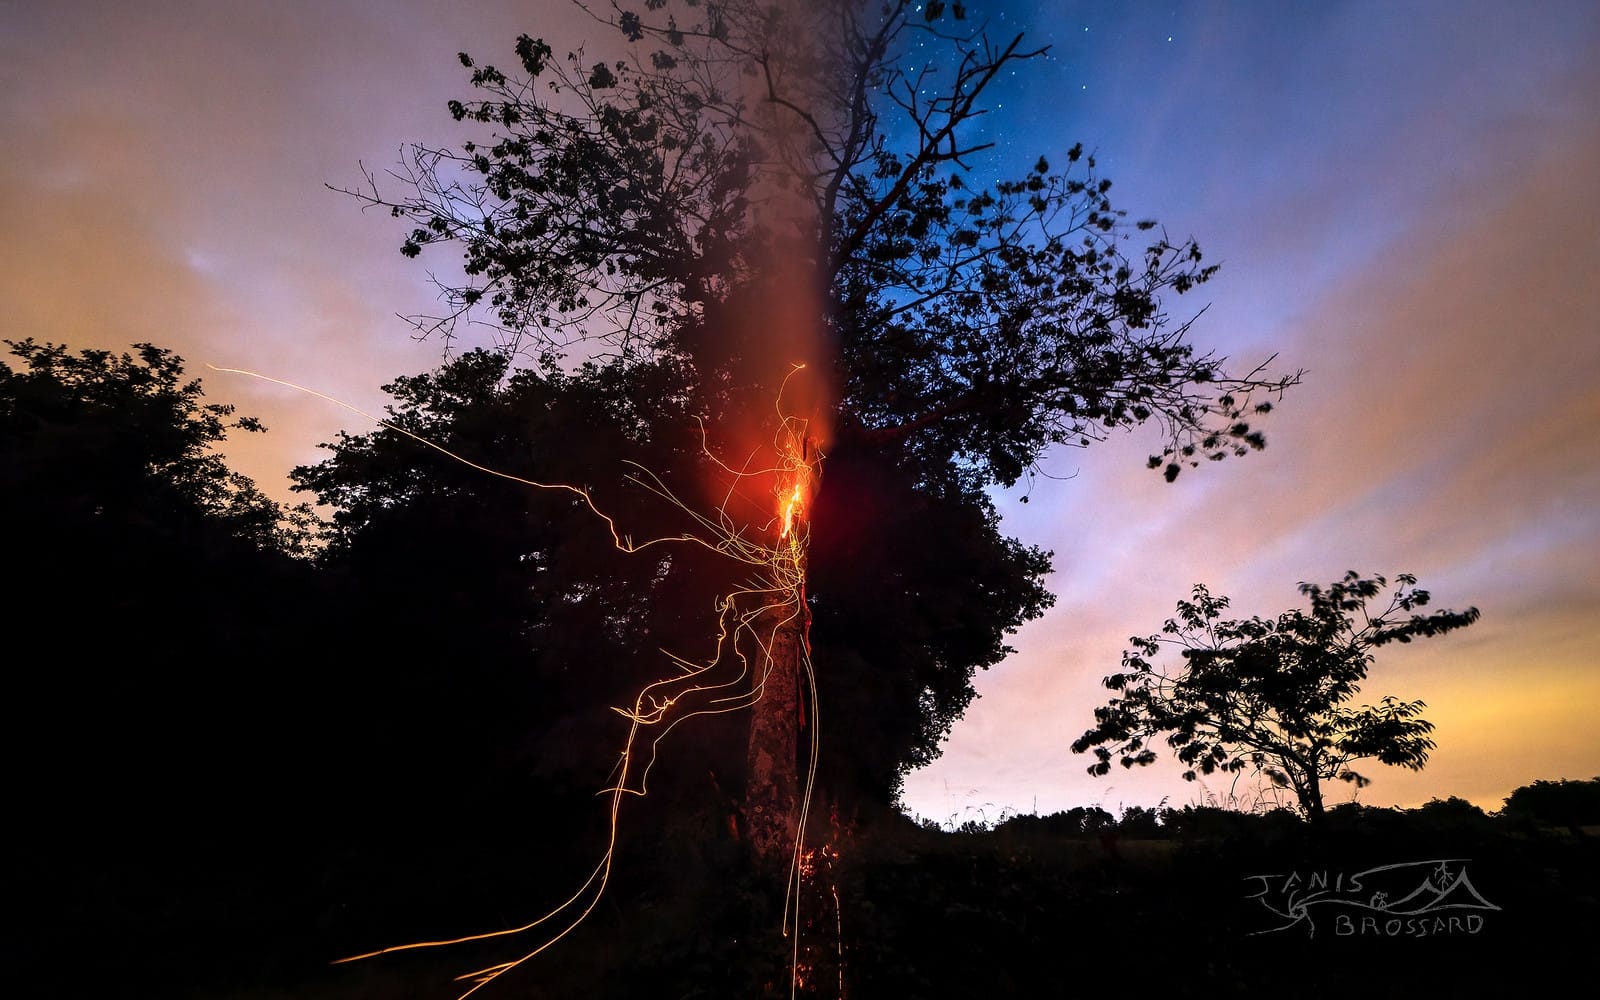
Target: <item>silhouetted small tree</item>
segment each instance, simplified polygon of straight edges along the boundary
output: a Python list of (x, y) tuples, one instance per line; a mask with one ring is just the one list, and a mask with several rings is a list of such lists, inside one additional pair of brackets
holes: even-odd
[[(1120, 695), (1095, 712), (1097, 724), (1071, 745), (1076, 754), (1093, 749), (1098, 760), (1087, 770), (1094, 775), (1108, 774), (1114, 755), (1127, 767), (1152, 763), (1157, 755), (1149, 744), (1160, 735), (1187, 767), (1184, 777), (1252, 768), (1279, 786), (1292, 789), (1304, 814), (1316, 821), (1323, 816), (1323, 784), (1336, 779), (1363, 787), (1370, 782), (1349, 765), (1364, 758), (1420, 771), (1433, 747), (1432, 724), (1419, 717), (1425, 703), (1386, 697), (1375, 706), (1345, 707), (1367, 677), (1375, 647), (1446, 633), (1473, 623), (1479, 610), (1416, 613), (1431, 597), (1405, 574), (1385, 609), (1374, 617), (1367, 606), (1387, 585), (1382, 576), (1365, 579), (1352, 571), (1328, 588), (1301, 583), (1312, 609), (1286, 611), (1275, 619), (1222, 619), (1230, 601), (1196, 584), (1192, 600), (1177, 603), (1178, 616), (1165, 622), (1163, 636), (1133, 637), (1121, 671), (1104, 679), (1105, 686)], [(1165, 644), (1182, 647), (1183, 667), (1168, 673), (1152, 662)]]

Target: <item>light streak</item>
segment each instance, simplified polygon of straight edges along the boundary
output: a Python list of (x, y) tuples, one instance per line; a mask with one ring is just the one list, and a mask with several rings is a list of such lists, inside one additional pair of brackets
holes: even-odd
[[(546, 951), (581, 925), (598, 903), (609, 882), (616, 851), (621, 805), (626, 795), (645, 796), (660, 742), (686, 719), (749, 709), (760, 701), (777, 665), (775, 650), (790, 630), (798, 633), (797, 661), (808, 693), (809, 733), (806, 769), (787, 871), (782, 933), (791, 939), (791, 997), (801, 986), (800, 921), (802, 882), (815, 855), (803, 849), (819, 759), (818, 700), (809, 640), (810, 617), (805, 590), (809, 530), (808, 503), (820, 473), (822, 456), (809, 434), (809, 421), (783, 411), (783, 394), (790, 380), (806, 367), (796, 363), (781, 383), (775, 403), (778, 428), (771, 445), (777, 459), (753, 470), (754, 452), (736, 469), (716, 457), (703, 421), (699, 423), (702, 454), (731, 477), (723, 502), (707, 514), (686, 504), (650, 470), (632, 461), (626, 479), (686, 513), (699, 530), (634, 542), (583, 488), (563, 483), (546, 483), (486, 467), (344, 401), (305, 386), (242, 369), (207, 366), (216, 372), (249, 376), (315, 396), (357, 414), (479, 472), (538, 489), (573, 493), (605, 524), (618, 551), (633, 553), (658, 544), (681, 543), (702, 546), (751, 569), (751, 581), (718, 597), (715, 656), (699, 664), (662, 650), (678, 672), (644, 685), (627, 708), (613, 707), (630, 725), (613, 773), (616, 779), (596, 794), (610, 796), (606, 843), (600, 859), (586, 880), (563, 902), (534, 920), (505, 929), (397, 945), (337, 959), (338, 965), (388, 954), (520, 936), (551, 925), (559, 927), (519, 957), (460, 975), (456, 981), (472, 983), (456, 1000), (464, 999)], [(772, 520), (758, 526), (740, 525), (728, 509), (743, 482), (773, 478), (778, 503)], [(776, 528), (776, 543), (761, 539)]]

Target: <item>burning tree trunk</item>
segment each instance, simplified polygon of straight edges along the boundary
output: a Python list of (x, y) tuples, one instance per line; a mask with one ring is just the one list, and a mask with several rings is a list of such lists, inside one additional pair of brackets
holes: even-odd
[(756, 700), (752, 708), (748, 748), (744, 817), (752, 848), (762, 864), (777, 872), (793, 862), (802, 832), (813, 754), (802, 752), (801, 729), (817, 724), (802, 698), (802, 683), (809, 683), (809, 610), (806, 599), (805, 576), (809, 540), (808, 505), (818, 472), (818, 457), (807, 434), (808, 422), (787, 416), (777, 444), (781, 455), (775, 489), (778, 539), (770, 564), (771, 588), (752, 596), (765, 603), (753, 612), (749, 622), (757, 648), (749, 659), (755, 670)]
[(800, 733), (802, 718), (800, 677), (804, 666), (804, 614), (790, 605), (764, 610), (756, 628), (758, 641), (770, 643), (757, 659), (765, 673), (761, 697), (752, 708), (745, 801), (745, 820), (751, 846), (761, 863), (779, 871), (792, 860), (800, 823), (805, 788), (800, 749)]

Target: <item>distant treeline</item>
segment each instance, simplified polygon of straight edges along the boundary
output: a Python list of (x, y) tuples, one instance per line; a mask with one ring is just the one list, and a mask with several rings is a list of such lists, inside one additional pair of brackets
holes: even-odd
[[(1301, 825), (1304, 817), (1292, 809), (1248, 810), (1188, 804), (1180, 808), (1129, 806), (1118, 816), (1099, 806), (1081, 806), (1044, 815), (1026, 814), (1006, 815), (991, 824), (979, 818), (941, 824), (924, 818), (922, 826), (956, 833), (1007, 832), (1073, 837), (1112, 834), (1133, 838), (1179, 839), (1224, 837), (1264, 833)], [(1500, 830), (1559, 829), (1580, 833), (1587, 828), (1600, 828), (1600, 777), (1587, 780), (1537, 780), (1514, 790), (1499, 811), (1487, 812), (1461, 797), (1436, 798), (1412, 810), (1345, 803), (1329, 808), (1328, 819), (1332, 829), (1358, 824), (1368, 827), (1406, 820), (1457, 826), (1489, 824)]]

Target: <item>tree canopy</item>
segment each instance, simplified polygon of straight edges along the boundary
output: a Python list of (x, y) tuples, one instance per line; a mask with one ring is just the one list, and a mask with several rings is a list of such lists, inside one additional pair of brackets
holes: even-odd
[[(444, 884), (455, 899), (491, 881), (466, 874), (532, 855), (570, 865), (571, 824), (547, 836), (540, 810), (573, 809), (557, 787), (532, 783), (515, 751), (527, 732), (526, 647), (494, 628), (451, 632), (464, 613), (438, 578), (404, 577), (418, 594), (378, 586), (384, 565), (402, 562), (410, 533), (387, 538), (395, 550), (362, 575), (313, 562), (315, 519), (305, 510), (283, 509), (227, 464), (217, 449), (262, 426), (207, 394), (173, 351), (142, 343), (123, 353), (19, 340), (0, 359), (0, 518), (6, 529), (7, 710), (0, 750), (9, 762), (14, 865), (7, 873), (8, 900), (36, 918), (17, 940), (18, 974), (40, 994), (105, 990), (143, 995), (215, 995), (246, 966), (259, 981), (269, 967), (325, 967), (350, 922), (383, 926)], [(416, 524), (419, 535), (473, 521), (459, 506), (447, 520)], [(415, 569), (476, 572), (471, 563), (438, 561)], [(85, 940), (105, 959), (80, 974)], [(462, 831), (463, 802), (488, 828)], [(493, 579), (461, 596), (494, 597)], [(595, 784), (586, 774), (581, 802), (591, 801)], [(493, 884), (517, 884), (501, 869)]]
[(255, 418), (235, 417), (233, 405), (204, 402), (200, 380), (183, 380), (183, 360), (169, 350), (148, 344), (133, 345), (136, 355), (87, 348), (74, 354), (66, 346), (25, 340), (4, 342), (22, 367), (14, 369), (0, 360), (0, 472), (12, 517), (77, 520), (81, 529), (97, 523), (114, 532), (136, 527), (177, 532), (184, 514), (224, 527), (228, 534), (265, 549), (305, 550), (310, 524), (304, 512), (282, 510), (245, 477), (230, 470), (216, 449), (231, 429), (257, 433), (265, 429)]
[(1164, 296), (1193, 289), (1215, 273), (1192, 240), (1173, 240), (1150, 219), (1130, 222), (1081, 145), (1039, 158), (1020, 178), (988, 182), (975, 164), (991, 144), (976, 134), (986, 90), (999, 74), (1043, 53), (968, 23), (964, 6), (829, 0), (804, 4), (744, 0), (710, 5), (648, 1), (644, 11), (596, 10), (627, 43), (619, 58), (602, 60), (525, 35), (516, 42), (518, 73), (461, 54), (478, 96), (449, 103), (451, 115), (477, 130), (458, 150), (414, 146), (390, 182), (351, 192), (413, 224), (401, 250), (412, 257), (445, 243), (462, 253), (463, 280), (440, 282), (447, 311), (416, 322), (448, 338), (473, 318), (498, 328), (502, 345), (554, 357), (581, 340), (625, 363), (659, 356), (685, 360), (698, 372), (698, 406), (714, 425), (753, 398), (766, 405), (790, 364), (816, 362), (834, 398), (827, 421), (839, 442), (888, 441), (936, 463), (955, 463), (979, 482), (1015, 483), (1050, 445), (1086, 445), (1118, 429), (1155, 421), (1165, 442), (1152, 464), (1173, 478), (1184, 464), (1259, 447), (1264, 440), (1250, 422), (1292, 378), (1227, 377), (1221, 360), (1188, 341), (1189, 324), (1170, 322)]
[[(1388, 584), (1382, 576), (1364, 578), (1353, 571), (1327, 587), (1302, 583), (1299, 591), (1310, 600), (1310, 610), (1291, 609), (1274, 618), (1223, 619), (1230, 600), (1196, 584), (1191, 600), (1177, 602), (1177, 617), (1167, 620), (1160, 635), (1131, 638), (1121, 671), (1105, 678), (1104, 685), (1119, 696), (1095, 711), (1096, 725), (1071, 744), (1075, 754), (1093, 750), (1097, 759), (1088, 773), (1107, 775), (1115, 755), (1124, 767), (1150, 764), (1158, 758), (1152, 742), (1160, 736), (1187, 768), (1184, 778), (1252, 769), (1293, 793), (1308, 816), (1321, 817), (1325, 782), (1340, 780), (1364, 786), (1370, 781), (1350, 766), (1364, 758), (1420, 771), (1433, 748), (1432, 725), (1420, 716), (1425, 703), (1385, 697), (1376, 706), (1346, 707), (1368, 676), (1375, 648), (1451, 632), (1477, 621), (1479, 610), (1419, 612), (1431, 599), (1411, 575), (1401, 574), (1385, 608), (1373, 615), (1367, 606)], [(1169, 671), (1153, 662), (1165, 645), (1179, 648), (1183, 666)]]
[(1586, 780), (1537, 780), (1528, 785), (1517, 787), (1505, 800), (1501, 814), (1512, 819), (1573, 828), (1600, 825), (1600, 776)]
[[(94, 836), (100, 860), (142, 850), (165, 859), (192, 847), (197, 822), (226, 823), (305, 778), (310, 739), (283, 741), (282, 717), (303, 700), (315, 671), (295, 643), (311, 629), (303, 622), (318, 606), (304, 553), (311, 543), (309, 512), (285, 510), (227, 465), (216, 449), (232, 430), (261, 431), (261, 424), (203, 396), (200, 380), (186, 378), (181, 357), (148, 343), (121, 353), (22, 340), (7, 342), (12, 357), (0, 362), (0, 521), (7, 529), (7, 620), (15, 624), (7, 695), (17, 710), (9, 714), (3, 747), (9, 758), (29, 762), (14, 775), (18, 801), (29, 816), (24, 836), (47, 858)], [(122, 823), (114, 845), (104, 833), (109, 818), (136, 815), (140, 823)], [(248, 692), (248, 711), (241, 711), (239, 692)]]

